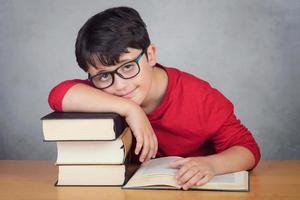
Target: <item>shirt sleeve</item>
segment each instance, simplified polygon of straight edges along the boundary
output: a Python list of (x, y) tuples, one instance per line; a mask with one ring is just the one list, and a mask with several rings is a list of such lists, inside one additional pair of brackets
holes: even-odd
[(253, 168), (257, 165), (259, 161), (261, 156), (259, 147), (250, 131), (248, 130), (234, 114), (234, 108), (232, 103), (216, 89), (212, 88), (205, 100), (205, 110), (207, 129), (211, 134), (211, 141), (213, 142), (216, 153), (221, 152), (233, 146), (243, 146), (251, 151), (255, 158), (255, 164)]
[(51, 89), (51, 90), (48, 97), (48, 103), (51, 108), (55, 111), (62, 112), (62, 102), (65, 95), (70, 88), (79, 83), (88, 84), (86, 85), (91, 85), (91, 83), (87, 80), (75, 79), (71, 79), (73, 80), (67, 80), (60, 83)]

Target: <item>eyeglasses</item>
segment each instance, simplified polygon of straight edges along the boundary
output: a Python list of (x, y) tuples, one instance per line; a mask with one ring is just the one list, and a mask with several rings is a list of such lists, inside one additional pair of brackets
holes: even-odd
[(131, 61), (129, 61), (125, 63), (113, 71), (107, 72), (101, 72), (93, 76), (92, 77), (89, 73), (88, 78), (94, 85), (94, 86), (98, 88), (99, 89), (105, 89), (113, 85), (114, 81), (114, 74), (116, 74), (120, 77), (124, 79), (129, 79), (133, 78), (139, 74), (140, 70), (139, 61), (145, 52), (144, 49), (138, 56), (137, 58)]

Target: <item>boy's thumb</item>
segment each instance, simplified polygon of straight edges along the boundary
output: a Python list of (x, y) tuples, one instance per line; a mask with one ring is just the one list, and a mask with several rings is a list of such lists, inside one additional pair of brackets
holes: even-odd
[(178, 160), (171, 161), (169, 164), (170, 167), (175, 168), (179, 166), (180, 164), (180, 160), (182, 159), (178, 159)]

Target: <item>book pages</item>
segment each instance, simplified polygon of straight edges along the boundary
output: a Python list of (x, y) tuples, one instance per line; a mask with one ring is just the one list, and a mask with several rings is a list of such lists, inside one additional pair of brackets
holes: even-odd
[(154, 159), (148, 161), (142, 164), (142, 165), (138, 171), (137, 170), (136, 176), (141, 176), (159, 174), (163, 174), (168, 175), (175, 176), (177, 169), (171, 168), (169, 165), (169, 163), (182, 157), (173, 156), (169, 156), (171, 157), (166, 157)]
[[(123, 188), (127, 188), (162, 189), (166, 188), (171, 189), (179, 189), (175, 179), (175, 176), (178, 169), (170, 168), (169, 163), (180, 158), (176, 156), (171, 156), (169, 157), (164, 157), (150, 160), (142, 164), (136, 173), (131, 178)], [(192, 189), (211, 190), (217, 190), (240, 191), (249, 191), (248, 182), (248, 171), (240, 171), (242, 172), (228, 173), (230, 174), (217, 175), (204, 185), (200, 186), (193, 186)]]

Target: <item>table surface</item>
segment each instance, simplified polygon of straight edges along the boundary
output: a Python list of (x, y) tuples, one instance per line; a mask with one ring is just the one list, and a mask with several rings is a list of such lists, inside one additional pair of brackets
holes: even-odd
[(54, 187), (57, 178), (58, 170), (53, 161), (12, 160), (0, 160), (0, 199), (6, 200), (15, 199), (26, 199), (30, 200), (39, 199), (71, 199), (69, 200), (89, 199), (106, 200), (104, 199), (121, 200), (129, 199), (146, 200), (161, 199), (165, 200), (170, 199), (175, 200), (184, 199), (188, 199), (192, 200), (197, 199), (214, 199), (219, 200), (228, 199), (232, 200), (237, 199), (295, 199), (300, 200), (300, 160), (282, 160), (278, 161), (272, 160), (262, 160), (259, 164), (250, 174), (250, 192), (230, 192), (208, 191), (155, 190), (125, 190), (118, 187)]

